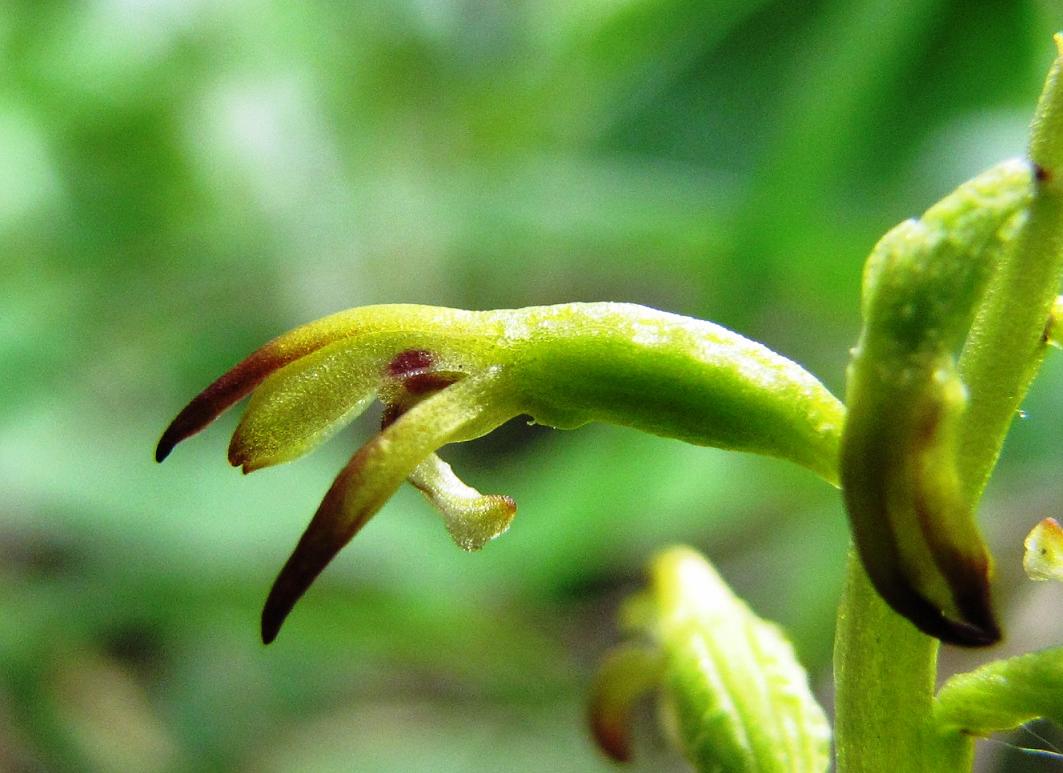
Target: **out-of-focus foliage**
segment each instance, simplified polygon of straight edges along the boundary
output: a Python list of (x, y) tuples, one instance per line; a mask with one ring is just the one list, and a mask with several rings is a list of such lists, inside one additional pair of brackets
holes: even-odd
[[(313, 457), (244, 479), (225, 466), (224, 431), (191, 441), (160, 469), (150, 457), (160, 429), (189, 396), (265, 338), (350, 305), (405, 301), (479, 309), (594, 299), (638, 302), (718, 321), (799, 361), (837, 392), (858, 326), (859, 269), (877, 236), (998, 159), (1018, 155), (1063, 12), (1057, 0), (761, 2), (682, 0), (401, 0), (342, 4), (180, 0), (6, 1), (0, 8), (0, 573), (0, 768), (481, 771), (608, 770), (584, 736), (582, 700), (595, 660), (611, 642), (611, 616), (654, 548), (678, 539), (703, 549), (750, 604), (791, 631), (803, 661), (824, 685), (847, 535), (837, 493), (800, 469), (598, 426), (564, 434), (513, 423), (503, 434), (445, 452), (481, 488), (511, 492), (521, 508), (511, 531), (477, 555), (458, 552), (416, 491), (399, 495), (304, 599), (284, 638), (267, 651), (257, 642), (257, 613), (276, 568), (354, 443), (346, 432)], [(1060, 642), (1060, 586), (1022, 584), (1022, 534), (1063, 500), (1058, 468), (1063, 362), (1051, 356), (1013, 431), (980, 518), (995, 553), (1010, 653)], [(650, 738), (638, 763), (659, 771), (682, 765)], [(993, 746), (986, 760), (1018, 771), (1020, 763)]]
[(610, 651), (595, 677), (589, 709), (595, 740), (608, 755), (620, 761), (630, 760), (630, 716), (634, 703), (648, 691), (659, 693), (663, 723), (674, 731), (675, 742), (697, 771), (732, 772), (824, 773), (831, 766), (830, 722), (810, 691), (807, 673), (797, 662), (793, 648), (776, 625), (759, 617), (733, 593), (705, 557), (685, 546), (674, 546), (658, 552), (650, 563), (650, 587), (625, 600), (620, 622), (630, 640)]

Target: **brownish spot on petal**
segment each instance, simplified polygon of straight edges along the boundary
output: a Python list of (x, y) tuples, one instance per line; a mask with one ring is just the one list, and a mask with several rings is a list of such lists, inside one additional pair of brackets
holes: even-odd
[(613, 760), (621, 763), (630, 761), (632, 757), (630, 721), (630, 717), (622, 713), (612, 712), (604, 710), (602, 706), (592, 703), (589, 713), (591, 732), (598, 747)]
[(414, 375), (426, 372), (434, 365), (435, 358), (429, 351), (410, 349), (402, 352), (395, 356), (387, 365), (387, 374), (393, 378), (404, 379)]
[(456, 382), (458, 378), (455, 374), (443, 372), (426, 372), (415, 374), (405, 378), (402, 383), (409, 394), (419, 396), (433, 393)]
[(385, 390), (380, 396), (385, 405), (381, 421), (381, 429), (386, 428), (421, 399), (456, 383), (466, 374), (449, 371), (432, 371), (426, 369), (431, 367), (434, 361), (430, 353), (418, 350), (408, 350), (396, 356), (388, 365), (387, 374), (399, 382), (394, 388)]

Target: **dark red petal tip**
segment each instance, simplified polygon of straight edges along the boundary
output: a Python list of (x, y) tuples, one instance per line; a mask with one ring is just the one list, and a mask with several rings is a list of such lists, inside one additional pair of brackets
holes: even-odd
[(632, 758), (631, 732), (628, 726), (629, 717), (607, 716), (600, 711), (596, 707), (592, 707), (590, 714), (590, 725), (593, 738), (600, 750), (615, 762), (622, 763), (629, 762)]
[(313, 523), (300, 540), (295, 550), (282, 569), (271, 589), (264, 606), (261, 619), (261, 635), (263, 643), (268, 645), (274, 641), (283, 623), (297, 602), (327, 565), (348, 540), (341, 538), (331, 538), (316, 530)]
[(342, 498), (330, 490), (313, 520), (282, 569), (269, 592), (261, 617), (261, 635), (263, 643), (268, 645), (274, 641), (283, 623), (295, 605), (338, 552), (350, 539), (346, 534), (338, 535), (324, 524), (320, 514), (324, 512), (329, 514), (328, 520), (335, 520), (333, 515)]
[(297, 349), (290, 347), (283, 349), (272, 342), (256, 351), (220, 377), (198, 395), (181, 411), (164, 432), (157, 446), (155, 456), (157, 462), (163, 461), (178, 443), (202, 430), (228, 409), (252, 391), (270, 374), (293, 361), (302, 357), (320, 347), (324, 341), (308, 347)]
[(379, 435), (356, 453), (334, 481), (300, 540), (272, 586), (263, 609), (261, 623), (261, 635), (264, 643), (269, 644), (275, 639), (284, 621), (297, 602), (336, 555), (358, 532), (376, 510), (371, 506), (349, 512), (348, 495), (362, 484), (361, 473), (365, 460), (379, 440)]

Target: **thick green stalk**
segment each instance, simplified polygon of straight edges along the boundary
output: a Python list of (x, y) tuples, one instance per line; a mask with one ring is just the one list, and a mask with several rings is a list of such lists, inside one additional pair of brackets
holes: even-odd
[(1046, 325), (1063, 276), (1063, 71), (1063, 37), (1056, 35), (1056, 44), (1062, 49), (1047, 78), (1032, 125), (1029, 155), (1040, 171), (1038, 185), (1026, 225), (1019, 234), (1014, 248), (992, 281), (972, 327), (959, 364), (960, 374), (968, 389), (969, 401), (959, 432), (959, 473), (972, 501), (978, 501), (998, 457), (1009, 426), (1041, 364), (1047, 348)]
[[(1000, 451), (1007, 429), (1042, 361), (1046, 344), (1045, 327), (1063, 272), (1063, 38), (1055, 38), (1061, 53), (1049, 73), (1033, 123), (1029, 155), (1039, 168), (1039, 183), (1025, 226), (989, 288), (973, 324), (958, 367), (970, 400), (961, 425), (958, 462), (963, 492), (973, 503), (979, 498)], [(835, 651), (837, 760), (839, 771), (969, 771), (974, 743), (962, 734), (939, 729), (933, 713), (938, 641), (918, 631), (880, 600), (856, 556), (850, 556), (844, 599), (839, 611)]]
[(939, 641), (922, 633), (885, 604), (872, 585), (855, 553), (849, 554), (845, 590), (839, 612), (834, 656), (836, 691), (835, 743), (838, 771), (877, 773), (902, 770), (913, 772), (961, 771), (970, 768), (974, 742), (960, 734), (938, 735), (933, 718), (933, 702)]

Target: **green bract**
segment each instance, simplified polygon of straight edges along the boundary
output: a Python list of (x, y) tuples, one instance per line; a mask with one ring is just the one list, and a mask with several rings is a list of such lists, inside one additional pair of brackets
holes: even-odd
[(985, 735), (1014, 728), (1033, 719), (1046, 718), (1063, 724), (1063, 648), (1053, 648), (987, 664), (971, 672), (952, 677), (943, 685), (935, 703), (935, 717), (940, 729), (957, 731), (970, 735)]
[(465, 485), (433, 452), (445, 444), (473, 439), (522, 414), (552, 427), (573, 428), (592, 421), (611, 422), (694, 443), (788, 458), (834, 483), (844, 408), (814, 377), (792, 362), (751, 341), (714, 324), (628, 304), (594, 303), (480, 312), (407, 305), (372, 306), (343, 312), (293, 330), (262, 347), (198, 395), (176, 418), (158, 443), (157, 458), (164, 459), (176, 443), (200, 430), (246, 394), (254, 393), (229, 447), (229, 461), (247, 472), (301, 456), (352, 420), (377, 396), (386, 406), (382, 431), (361, 448), (338, 476), (271, 591), (263, 616), (263, 638), (272, 641), (284, 617), (317, 575), (408, 477), (444, 514), (448, 530), (460, 546), (474, 550), (506, 529), (516, 510), (508, 496), (485, 496)]
[(781, 630), (756, 616), (728, 587), (707, 561), (690, 548), (678, 547), (662, 551), (651, 563), (651, 587), (646, 595), (633, 598), (629, 612), (629, 629), (643, 642), (621, 645), (607, 657), (598, 676), (591, 703), (592, 727), (601, 747), (617, 760), (629, 757), (628, 726), (632, 704), (641, 693), (659, 686), (669, 723), (674, 726), (680, 748), (699, 771), (804, 773), (826, 771), (829, 765), (830, 731), (827, 719), (809, 690), (807, 676)]
[(1033, 194), (1036, 173), (1029, 162), (1013, 161), (999, 165), (964, 184), (917, 219), (905, 221), (885, 235), (873, 250), (865, 268), (863, 305), (864, 327), (849, 367), (847, 390), (848, 419), (842, 439), (841, 476), (856, 545), (876, 589), (897, 610), (930, 635), (959, 644), (985, 644), (1000, 638), (989, 601), (990, 560), (974, 521), (974, 503), (964, 494), (957, 469), (957, 434), (968, 396), (955, 361), (990, 277), (1022, 223)]

